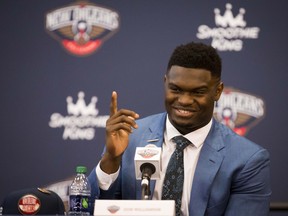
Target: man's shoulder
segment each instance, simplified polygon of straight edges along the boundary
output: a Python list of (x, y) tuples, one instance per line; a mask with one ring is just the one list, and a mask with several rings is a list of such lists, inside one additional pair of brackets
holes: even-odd
[(215, 121), (215, 125), (216, 131), (218, 131), (220, 133), (224, 143), (226, 147), (234, 149), (238, 149), (238, 150), (242, 148), (246, 150), (252, 150), (257, 151), (264, 148), (262, 146), (258, 144), (244, 136), (242, 136), (238, 134), (228, 127), (219, 122)]
[(164, 112), (162, 113), (154, 114), (140, 119), (136, 120), (136, 122), (138, 126), (137, 130), (134, 130), (133, 135), (138, 136), (141, 134), (148, 132), (146, 131), (154, 132), (159, 131), (163, 131), (163, 129), (165, 126), (166, 115), (168, 115)]
[(247, 161), (253, 161), (253, 164), (256, 160), (258, 164), (259, 163), (266, 163), (269, 159), (270, 156), (268, 151), (262, 146), (249, 139), (246, 137), (239, 135), (229, 128), (221, 123), (217, 122), (214, 125), (213, 135), (209, 137), (209, 141), (206, 143), (210, 146), (218, 151), (224, 158), (223, 163), (230, 167), (235, 167), (243, 166), (249, 162)]

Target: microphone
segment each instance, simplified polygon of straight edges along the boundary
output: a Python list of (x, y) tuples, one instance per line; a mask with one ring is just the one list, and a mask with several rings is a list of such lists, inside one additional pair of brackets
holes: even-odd
[(161, 162), (160, 164), (161, 156), (161, 148), (156, 146), (152, 144), (148, 144), (147, 146), (143, 147), (137, 147), (136, 149), (134, 161), (135, 163), (135, 169), (136, 179), (141, 180), (142, 194), (142, 199), (148, 199), (150, 195), (150, 182), (151, 178), (153, 180), (160, 179), (160, 168)]

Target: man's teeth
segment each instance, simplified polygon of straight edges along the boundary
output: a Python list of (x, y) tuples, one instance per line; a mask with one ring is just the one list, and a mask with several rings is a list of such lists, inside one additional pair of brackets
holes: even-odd
[(192, 112), (185, 110), (183, 110), (179, 109), (179, 112), (184, 114), (188, 114)]

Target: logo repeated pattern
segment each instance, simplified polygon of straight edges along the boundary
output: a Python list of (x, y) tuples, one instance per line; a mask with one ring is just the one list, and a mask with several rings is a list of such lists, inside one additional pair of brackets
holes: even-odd
[[(65, 7), (48, 12), (46, 16), (46, 29), (50, 32), (52, 36), (57, 38), (66, 50), (72, 54), (79, 56), (84, 56), (95, 52), (101, 45), (106, 38), (116, 32), (119, 28), (119, 15), (116, 11), (106, 8), (100, 7), (86, 1), (80, 1)], [(212, 39), (211, 45), (220, 51), (241, 51), (243, 47), (243, 39), (257, 39), (260, 31), (260, 27), (247, 27), (247, 22), (244, 18), (246, 11), (244, 8), (240, 8), (237, 14), (234, 16), (232, 10), (232, 4), (227, 3), (225, 12), (223, 14), (219, 8), (214, 8), (214, 19), (216, 27), (212, 28), (206, 25), (199, 25), (197, 36), (200, 39)], [(260, 98), (240, 91), (232, 88), (225, 88), (219, 101), (215, 104), (214, 115), (215, 118), (232, 129), (237, 133), (243, 136), (264, 117), (265, 107), (264, 101)], [(74, 105), (72, 96), (67, 96), (67, 116), (63, 116), (58, 113), (52, 113), (49, 125), (51, 128), (64, 127), (63, 139), (69, 139), (74, 140), (83, 139), (90, 140), (94, 138), (95, 134), (95, 127), (104, 127), (109, 116), (98, 116), (99, 111), (96, 107), (98, 97), (92, 97), (90, 102), (87, 106), (84, 99), (84, 92), (79, 92), (78, 96), (78, 100)]]

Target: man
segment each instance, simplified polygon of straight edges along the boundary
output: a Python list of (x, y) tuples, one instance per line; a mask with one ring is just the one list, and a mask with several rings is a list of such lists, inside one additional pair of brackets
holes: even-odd
[(106, 125), (106, 147), (101, 160), (95, 170), (90, 174), (89, 179), (92, 185), (92, 197), (96, 199), (141, 199), (141, 188), (140, 181), (136, 181), (133, 161), (136, 147), (145, 147), (151, 139), (156, 146), (162, 147), (162, 162), (161, 179), (151, 182), (152, 199), (166, 199), (171, 195), (165, 180), (172, 174), (165, 175), (169, 161), (176, 147), (173, 137), (180, 135), (188, 139), (192, 143), (183, 150), (184, 160), (184, 181), (181, 185), (180, 198), (180, 204), (177, 208), (178, 197), (176, 201), (176, 215), (199, 216), (205, 215), (258, 216), (268, 215), (269, 209), (269, 201), (271, 193), (270, 182), (269, 154), (265, 149), (243, 137), (237, 135), (231, 130), (222, 124), (217, 122), (213, 119), (213, 113), (214, 103), (219, 99), (223, 89), (223, 84), (221, 80), (221, 60), (215, 49), (204, 44), (191, 42), (185, 45), (181, 45), (176, 48), (170, 58), (164, 79), (166, 112), (154, 115), (138, 120), (139, 115), (133, 111), (124, 109), (118, 110), (117, 105), (117, 94), (113, 91), (110, 108), (110, 116)]

